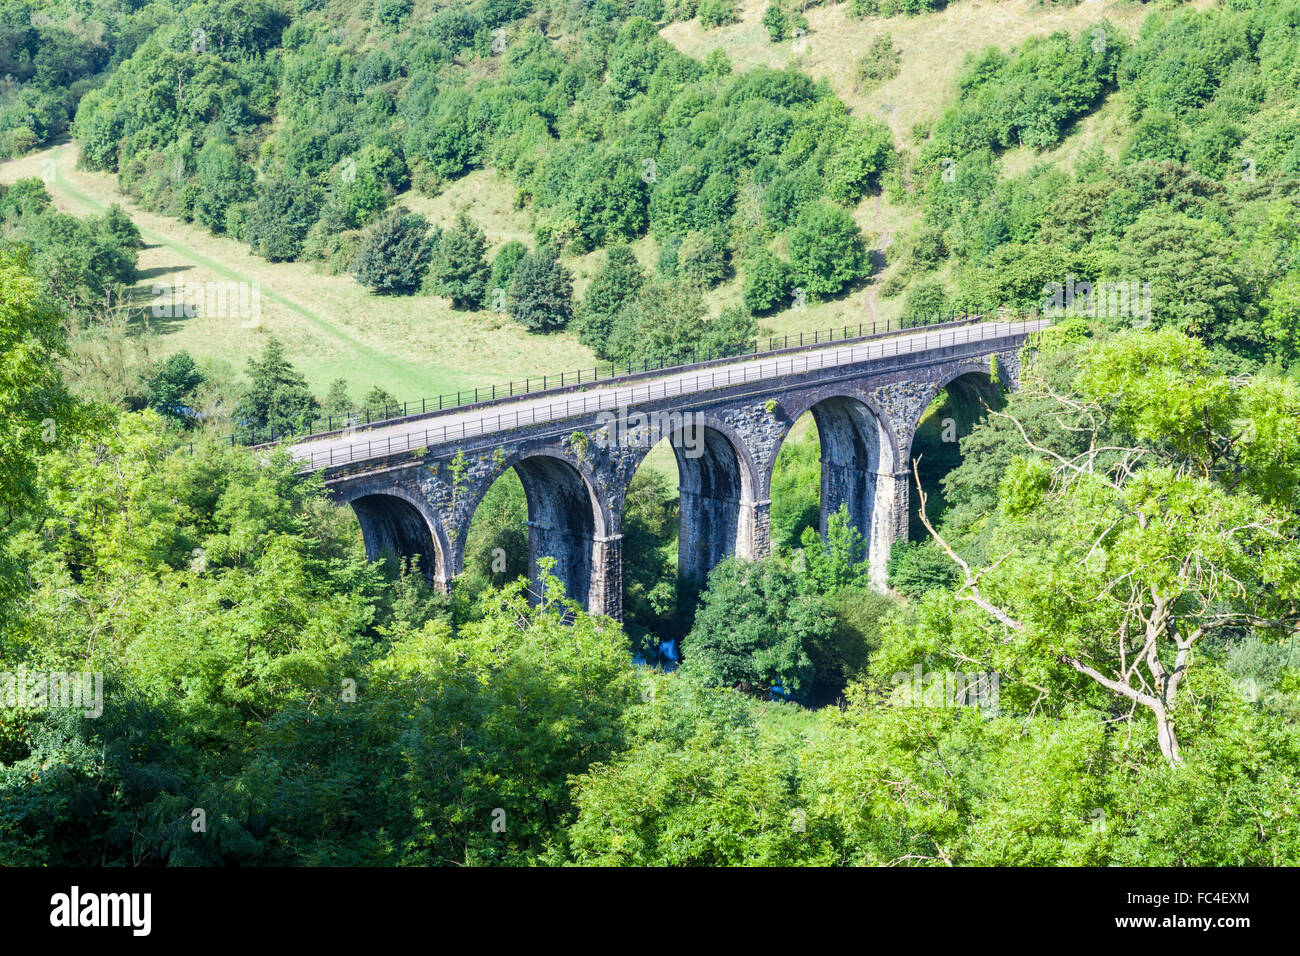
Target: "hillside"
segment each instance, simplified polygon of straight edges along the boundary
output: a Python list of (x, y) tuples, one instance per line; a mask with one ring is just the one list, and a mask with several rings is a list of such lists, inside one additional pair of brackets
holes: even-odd
[[(113, 175), (75, 168), (74, 146), (64, 144), (0, 164), (0, 183), (56, 170), (50, 190), (60, 209), (80, 215), (121, 202), (146, 234), (136, 301), (150, 302), (152, 285), (179, 277), (197, 283), (232, 281), (258, 284), (263, 309), (258, 324), (216, 316), (151, 320), (160, 357), (182, 349), (202, 360), (231, 363), (237, 371), (273, 334), (285, 342), (289, 356), (320, 394), (336, 378), (346, 378), (355, 394), (377, 384), (398, 397), (410, 398), (513, 377), (590, 364), (595, 358), (571, 331), (543, 336), (529, 335), (502, 314), (488, 310), (456, 311), (441, 296), (382, 297), (369, 294), (347, 275), (323, 275), (315, 265), (298, 262), (266, 262), (239, 241), (149, 209), (123, 191)], [(1006, 49), (1027, 36), (1080, 25), (1105, 14), (1132, 28), (1142, 11), (1125, 3), (1044, 9), (1033, 3), (957, 3), (938, 13), (912, 17), (850, 19), (844, 4), (808, 9), (810, 29), (802, 54), (792, 53), (791, 42), (770, 44), (758, 22), (763, 5), (752, 2), (739, 6), (740, 24), (705, 31), (697, 20), (665, 24), (660, 33), (685, 53), (701, 59), (720, 47), (738, 67), (793, 65), (815, 77), (825, 77), (854, 114), (873, 115), (887, 123), (900, 149), (908, 149), (908, 131), (919, 121), (932, 120), (948, 97), (963, 55), (991, 42)], [(490, 169), (477, 169), (450, 181), (432, 198), (408, 187), (394, 194), (390, 206), (403, 205), (439, 224), (449, 225), (459, 211), (468, 213), (485, 231), (490, 255), (508, 240), (528, 240), (536, 227), (536, 209), (515, 205), (517, 186)], [(892, 270), (829, 300), (781, 309), (761, 321), (765, 332), (775, 334), (896, 317), (902, 310), (902, 298), (881, 299), (878, 285)], [(903, 52), (900, 75), (869, 94), (859, 95), (842, 65), (885, 30), (894, 35)], [(852, 212), (869, 245), (882, 253), (920, 214), (879, 194), (864, 197)], [(738, 271), (705, 294), (712, 312), (740, 304), (743, 276)], [(565, 257), (579, 297), (603, 258), (599, 250)], [(364, 51), (382, 41), (355, 14), (339, 25), (340, 36)], [(634, 244), (644, 267), (654, 269), (659, 243), (648, 237)], [(410, 21), (428, 20), (428, 9), (417, 4)]]

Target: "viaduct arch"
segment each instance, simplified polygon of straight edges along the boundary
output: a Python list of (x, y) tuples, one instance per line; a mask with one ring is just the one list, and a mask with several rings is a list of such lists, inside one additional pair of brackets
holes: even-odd
[(331, 495), (355, 509), (371, 559), (392, 555), (413, 559), (429, 579), (445, 590), (463, 567), (465, 542), (475, 507), (493, 481), (511, 467), (519, 474), (528, 504), (530, 577), (537, 582), (540, 559), (551, 556), (568, 595), (594, 613), (622, 618), (621, 514), (626, 491), (638, 464), (661, 438), (670, 437), (681, 475), (680, 575), (699, 582), (725, 556), (759, 559), (769, 553), (770, 481), (778, 450), (796, 420), (806, 411), (814, 415), (822, 443), (821, 529), (842, 503), (868, 542), (872, 584), (883, 589), (890, 547), (907, 533), (911, 444), (922, 413), (944, 387), (965, 375), (984, 375), (1009, 390), (1018, 387), (1021, 349), (1045, 321), (967, 325), (887, 339), (866, 339), (694, 365), (384, 423), (357, 434), (310, 436), (290, 449), (307, 470), (322, 470)]

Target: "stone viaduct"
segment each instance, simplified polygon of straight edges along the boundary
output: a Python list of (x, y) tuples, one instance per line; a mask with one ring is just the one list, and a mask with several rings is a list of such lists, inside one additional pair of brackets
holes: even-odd
[(370, 558), (391, 554), (417, 559), (423, 572), (443, 590), (461, 570), (471, 517), (490, 484), (512, 467), (522, 481), (528, 508), (530, 578), (538, 580), (540, 559), (549, 555), (569, 595), (595, 613), (622, 618), (621, 523), (626, 490), (640, 462), (661, 437), (671, 440), (680, 470), (679, 577), (696, 583), (729, 554), (755, 560), (769, 553), (769, 487), (779, 448), (796, 420), (807, 411), (813, 414), (822, 443), (821, 523), (843, 503), (868, 542), (872, 583), (884, 587), (886, 561), (893, 542), (907, 533), (911, 443), (922, 413), (942, 389), (963, 376), (985, 377), (1013, 390), (1019, 383), (1020, 353), (1028, 336), (1047, 323), (1039, 321), (968, 324), (745, 356), (557, 389), (391, 422), (360, 431), (308, 437), (291, 448), (306, 470), (322, 471), (330, 494), (355, 508)]

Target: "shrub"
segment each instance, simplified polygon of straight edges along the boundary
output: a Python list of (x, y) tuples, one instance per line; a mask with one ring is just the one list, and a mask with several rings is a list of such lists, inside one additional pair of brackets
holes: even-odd
[(572, 316), (572, 276), (550, 247), (543, 247), (537, 251), (524, 256), (516, 267), (507, 302), (507, 308), (513, 318), (530, 330), (544, 332), (565, 327)]
[(858, 59), (855, 65), (854, 76), (857, 89), (861, 92), (866, 92), (898, 75), (901, 67), (901, 50), (895, 45), (891, 34), (886, 33), (874, 38), (867, 52)]
[(137, 227), (120, 205), (115, 203), (110, 206), (101, 219), (102, 231), (105, 235), (109, 236), (114, 243), (123, 249), (134, 249), (138, 250), (144, 248), (144, 243)]
[(865, 245), (851, 216), (841, 208), (822, 202), (804, 208), (790, 236), (788, 246), (794, 278), (810, 299), (816, 300), (839, 294), (847, 285), (867, 275)]
[(743, 266), (744, 280), (742, 298), (746, 307), (756, 314), (771, 312), (785, 305), (789, 299), (792, 284), (790, 267), (769, 250), (762, 249)]
[(728, 271), (728, 255), (725, 245), (710, 233), (693, 232), (687, 235), (683, 241), (678, 252), (677, 270), (683, 277), (704, 287), (711, 287), (726, 278)]
[(577, 312), (577, 329), (581, 343), (589, 346), (602, 358), (608, 358), (607, 345), (618, 312), (624, 305), (643, 285), (646, 277), (631, 249), (625, 243), (608, 248), (605, 261), (594, 277)]
[(947, 307), (948, 297), (943, 283), (936, 278), (922, 278), (912, 283), (904, 300), (903, 315), (907, 317), (940, 313)]
[(790, 21), (779, 3), (770, 3), (763, 14), (762, 25), (767, 29), (770, 41), (774, 43), (782, 42), (789, 34)]
[(903, 275), (896, 273), (884, 279), (879, 288), (880, 295), (885, 298), (893, 298), (905, 290), (907, 286), (907, 281)]
[(263, 185), (249, 209), (245, 227), (245, 237), (253, 251), (272, 262), (292, 260), (298, 257), (309, 230), (318, 217), (324, 197), (317, 187), (302, 182), (282, 180), (271, 180)]
[(507, 294), (513, 281), (515, 271), (519, 263), (528, 253), (527, 247), (519, 240), (511, 240), (502, 246), (493, 258), (489, 282), (490, 295), (493, 308), (497, 308), (498, 289), (502, 295)]
[(410, 14), (412, 7), (410, 0), (381, 0), (377, 9), (377, 18), (382, 24), (393, 27), (399, 27)]
[(198, 390), (204, 382), (204, 377), (197, 367), (191, 355), (185, 351), (179, 351), (153, 365), (145, 381), (148, 405), (163, 415), (177, 419), (187, 426), (195, 423), (193, 408)]
[(738, 18), (732, 0), (701, 0), (698, 9), (698, 15), (702, 26), (706, 29), (710, 29), (737, 22)]
[(377, 293), (409, 295), (419, 291), (432, 255), (432, 244), (429, 222), (423, 217), (400, 206), (369, 229), (362, 240), (353, 266), (353, 273), (358, 282)]
[(887, 566), (888, 580), (890, 586), (911, 597), (918, 597), (931, 590), (950, 587), (958, 581), (958, 575), (955, 565), (943, 552), (930, 541), (919, 542), (899, 541), (894, 544)]
[(429, 284), (433, 292), (451, 299), (453, 307), (458, 309), (477, 308), (482, 305), (491, 273), (485, 259), (486, 239), (481, 229), (464, 211), (458, 216), (452, 228), (438, 238), (429, 273)]
[(707, 686), (735, 687), (748, 692), (765, 693), (777, 686), (789, 694), (806, 690), (814, 679), (813, 646), (828, 639), (834, 626), (833, 612), (823, 598), (802, 590), (798, 576), (776, 558), (751, 563), (732, 558), (721, 562), (710, 575), (690, 632), (683, 640), (683, 674)]

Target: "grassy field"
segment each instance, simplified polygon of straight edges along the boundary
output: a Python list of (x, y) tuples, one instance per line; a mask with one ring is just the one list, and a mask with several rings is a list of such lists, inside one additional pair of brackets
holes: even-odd
[[(349, 276), (324, 276), (305, 263), (267, 263), (234, 239), (213, 236), (201, 227), (146, 212), (128, 202), (116, 189), (115, 176), (76, 169), (74, 147), (64, 144), (0, 165), (0, 183), (31, 176), (43, 177), (59, 209), (78, 215), (101, 212), (114, 202), (122, 203), (141, 230), (147, 246), (140, 254), (141, 281), (135, 292), (138, 301), (150, 302), (152, 285), (177, 280), (194, 283), (239, 281), (259, 284), (261, 303), (260, 321), (251, 329), (237, 317), (200, 316), (149, 321), (162, 340), (161, 355), (185, 348), (199, 358), (230, 361), (241, 368), (272, 333), (285, 342), (290, 357), (320, 395), (336, 377), (348, 379), (355, 397), (376, 383), (403, 400), (540, 372), (590, 365), (594, 356), (570, 334), (528, 335), (503, 314), (454, 312), (445, 300), (431, 297), (382, 297), (371, 295)], [(526, 214), (508, 208), (512, 189), (487, 172), (477, 172), (456, 183), (456, 188), (433, 200), (411, 195), (401, 200), (438, 221), (449, 220), (461, 207), (470, 210), (494, 244), (528, 235)], [(583, 274), (591, 269), (574, 263)]]
[[(1103, 18), (1134, 34), (1149, 9), (1130, 0), (1115, 2), (1092, 0), (1073, 6), (1044, 6), (1040, 0), (957, 0), (939, 12), (910, 17), (852, 19), (847, 2), (806, 9), (809, 26), (807, 36), (773, 45), (760, 21), (769, 0), (738, 0), (738, 23), (710, 30), (703, 29), (697, 20), (670, 24), (660, 33), (680, 50), (701, 58), (720, 47), (738, 68), (761, 65), (776, 68), (794, 66), (817, 79), (825, 79), (856, 116), (875, 116), (891, 128), (900, 147), (908, 145), (915, 124), (934, 121), (957, 92), (956, 81), (966, 55), (990, 45), (1008, 49), (1031, 37), (1063, 29), (1074, 33)], [(861, 94), (854, 85), (853, 66), (875, 37), (889, 32), (902, 55), (899, 75), (874, 89)]]

